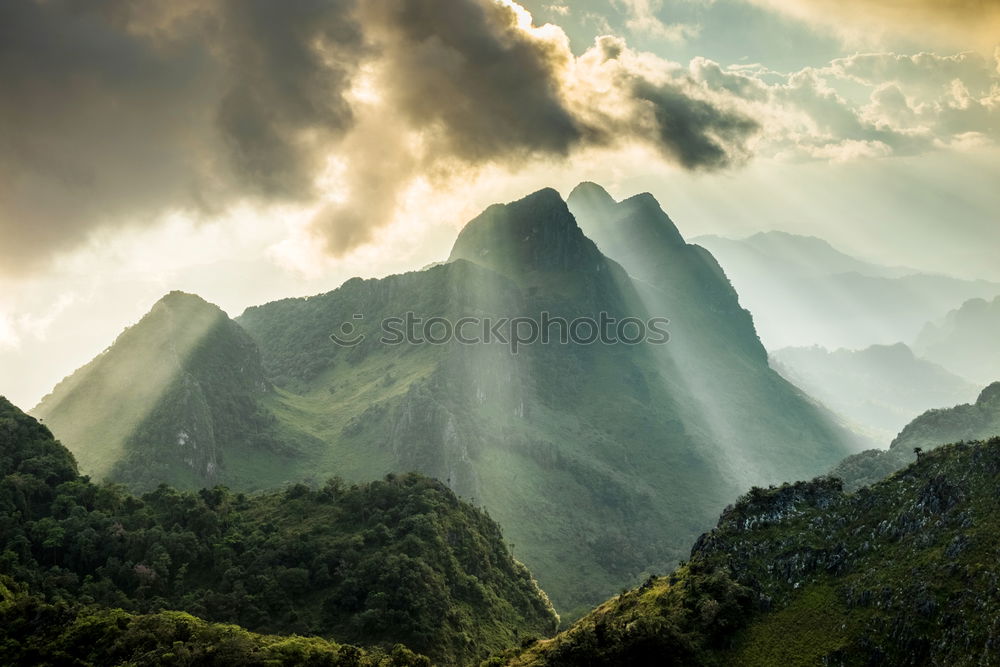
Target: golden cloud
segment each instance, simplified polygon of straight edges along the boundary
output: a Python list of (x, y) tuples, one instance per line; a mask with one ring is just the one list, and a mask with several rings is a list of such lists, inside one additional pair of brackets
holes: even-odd
[(975, 49), (989, 54), (1000, 41), (1000, 0), (749, 0), (754, 3), (792, 16), (818, 26), (831, 28), (850, 42), (868, 43), (894, 39), (944, 48)]

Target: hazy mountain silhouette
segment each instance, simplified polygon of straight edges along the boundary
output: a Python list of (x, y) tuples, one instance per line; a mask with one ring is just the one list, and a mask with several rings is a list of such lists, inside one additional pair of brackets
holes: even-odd
[(877, 442), (888, 442), (907, 424), (926, 410), (969, 402), (975, 399), (981, 388), (934, 363), (917, 357), (905, 344), (898, 343), (890, 346), (873, 346), (859, 351), (842, 349), (832, 352), (817, 346), (805, 348), (785, 348), (771, 353), (772, 364), (782, 375), (854, 424)]
[(975, 382), (992, 382), (1000, 377), (1000, 295), (991, 300), (973, 299), (966, 302), (959, 308), (948, 313), (942, 320), (925, 325), (913, 347), (923, 356)]
[(971, 298), (991, 298), (1000, 293), (1000, 284), (984, 281), (968, 281), (941, 275), (923, 274), (911, 269), (880, 266), (858, 260), (838, 251), (820, 239), (778, 232), (765, 232), (742, 239), (731, 239), (714, 236), (698, 236), (691, 241), (709, 249), (719, 261), (739, 292), (744, 304), (754, 313), (762, 341), (771, 350), (789, 347), (818, 345), (831, 349), (861, 349), (875, 344), (886, 345), (912, 340), (925, 324), (959, 303)]

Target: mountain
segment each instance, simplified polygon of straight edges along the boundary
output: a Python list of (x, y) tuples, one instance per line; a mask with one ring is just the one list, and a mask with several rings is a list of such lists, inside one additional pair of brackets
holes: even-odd
[(991, 382), (1000, 378), (1000, 347), (996, 344), (1000, 336), (1000, 295), (991, 300), (973, 299), (966, 302), (959, 308), (950, 312), (943, 320), (925, 325), (913, 346), (923, 356), (975, 382)]
[(247, 490), (267, 485), (267, 470), (287, 467), (287, 459), (295, 457), (294, 439), (278, 433), (275, 420), (260, 405), (271, 392), (255, 342), (219, 308), (191, 294), (172, 292), (161, 299), (137, 324), (125, 330), (107, 350), (63, 381), (30, 412), (44, 421), (76, 455), (84, 472), (96, 478), (124, 482), (136, 489), (150, 490), (161, 483), (192, 489), (224, 482)]
[(780, 231), (759, 232), (742, 239), (734, 239), (711, 235), (695, 237), (691, 242), (714, 249), (721, 255), (737, 257), (748, 263), (767, 261), (775, 261), (783, 263), (800, 275), (825, 276), (848, 273), (854, 273), (873, 277), (896, 278), (919, 273), (913, 269), (902, 267), (887, 267), (859, 259), (842, 252), (823, 239)]
[[(487, 509), (562, 614), (576, 616), (614, 591), (674, 565), (730, 499), (750, 486), (816, 475), (862, 447), (823, 410), (769, 368), (749, 314), (708, 252), (688, 245), (649, 195), (612, 205), (607, 224), (630, 223), (647, 235), (642, 246), (670, 260), (641, 277), (592, 240), (556, 191), (547, 188), (513, 203), (491, 206), (461, 230), (447, 262), (421, 271), (369, 280), (351, 279), (334, 291), (308, 298), (286, 299), (250, 308), (235, 320), (257, 347), (265, 385), (254, 402), (275, 441), (254, 479), (240, 481), (230, 455), (224, 459), (237, 489), (336, 475), (357, 483), (411, 470), (440, 479), (456, 493)], [(584, 216), (588, 224), (601, 222), (603, 214)], [(173, 449), (154, 442), (168, 459)]]
[(493, 663), (523, 666), (560, 665), (794, 666), (821, 665), (988, 665), (997, 652), (1000, 590), (994, 557), (1000, 545), (1000, 438), (988, 442), (950, 445), (922, 455), (918, 461), (890, 479), (850, 495), (841, 492), (838, 480), (820, 479), (769, 489), (754, 489), (722, 514), (717, 527), (697, 540), (688, 562), (666, 577), (650, 578), (643, 586), (613, 598), (565, 632)]
[(924, 325), (955, 305), (971, 298), (992, 298), (1000, 293), (1000, 284), (986, 281), (968, 281), (941, 275), (926, 274), (903, 268), (878, 266), (846, 255), (820, 239), (777, 232), (765, 232), (742, 239), (729, 239), (716, 236), (698, 236), (691, 241), (710, 250), (722, 265), (738, 291), (745, 305), (755, 314), (761, 338), (769, 350), (816, 345), (832, 349), (861, 349), (875, 344), (886, 345), (913, 340)]
[[(0, 587), (0, 614), (28, 616), (21, 603), (36, 608), (35, 615), (89, 616), (93, 610), (48, 608), (71, 600), (96, 605), (99, 622), (126, 623), (189, 626), (188, 635), (205, 624), (184, 615), (162, 616), (162, 610), (183, 610), (213, 622), (237, 623), (255, 633), (310, 634), (389, 650), (399, 642), (432, 658), (438, 664), (470, 664), (494, 651), (515, 646), (522, 637), (544, 635), (555, 629), (557, 616), (524, 567), (512, 558), (498, 526), (485, 513), (462, 502), (440, 482), (410, 474), (350, 487), (333, 479), (317, 490), (298, 484), (279, 491), (249, 496), (218, 487), (185, 494), (166, 486), (137, 498), (117, 486), (97, 486), (77, 474), (74, 457), (53, 438), (50, 431), (0, 397), (0, 573), (17, 585)], [(3, 640), (16, 624), (0, 624), (0, 656), (11, 647)], [(89, 638), (99, 636), (87, 623), (79, 631)], [(25, 587), (28, 601), (10, 596)]]
[[(753, 317), (742, 305), (727, 276), (711, 254), (699, 246), (688, 244), (652, 195), (640, 194), (617, 203), (604, 189), (593, 183), (583, 183), (572, 192), (567, 203), (587, 235), (612, 259), (620, 262), (634, 279), (640, 301), (649, 312), (670, 317), (671, 343), (657, 350), (663, 373), (677, 379), (681, 394), (695, 402), (688, 407), (690, 421), (707, 423), (721, 467), (728, 468), (744, 488), (777, 471), (779, 480), (794, 479), (805, 471), (785, 469), (779, 459), (785, 455), (798, 462), (803, 457), (824, 456), (831, 444), (846, 437), (834, 418), (770, 368), (765, 350), (757, 336)], [(765, 451), (783, 447), (770, 442), (778, 438), (794, 446), (782, 453)], [(745, 446), (732, 448), (725, 445), (738, 442)]]
[(832, 352), (817, 346), (802, 348), (785, 348), (771, 353), (771, 364), (786, 378), (856, 425), (875, 440), (888, 443), (905, 425), (929, 409), (971, 402), (981, 389), (938, 365), (915, 356), (910, 348), (901, 343), (889, 346), (876, 345), (859, 351), (842, 349)]
[(975, 403), (959, 405), (951, 408), (929, 410), (915, 419), (904, 428), (892, 442), (888, 450), (868, 450), (847, 458), (832, 470), (830, 474), (843, 480), (847, 489), (852, 490), (879, 480), (903, 468), (917, 458), (914, 449), (929, 450), (950, 442), (979, 440), (1000, 436), (1000, 381), (984, 388)]

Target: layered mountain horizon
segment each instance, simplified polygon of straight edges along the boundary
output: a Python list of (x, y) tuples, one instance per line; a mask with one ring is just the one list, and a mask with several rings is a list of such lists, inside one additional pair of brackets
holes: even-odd
[[(731, 238), (712, 235), (695, 236), (691, 241), (711, 251), (725, 269), (746, 305), (756, 315), (762, 340), (769, 350), (817, 345), (830, 349), (864, 349), (874, 345), (913, 344), (929, 322), (935, 322), (970, 299), (993, 299), (1000, 294), (1000, 283), (986, 280), (969, 280), (907, 267), (885, 266), (851, 256), (822, 239), (779, 231), (757, 232), (745, 238)], [(991, 381), (959, 372), (973, 382)], [(970, 360), (965, 360), (964, 370), (970, 368)]]
[[(357, 483), (413, 470), (436, 478), (490, 512), (561, 612), (577, 615), (612, 592), (673, 566), (731, 498), (748, 488), (818, 475), (864, 445), (831, 414), (771, 369), (755, 328), (725, 273), (707, 250), (686, 243), (675, 225), (648, 193), (618, 202), (590, 182), (575, 189), (567, 201), (549, 188), (512, 203), (492, 206), (461, 230), (446, 264), (381, 279), (352, 279), (333, 292), (252, 307), (234, 320), (193, 295), (170, 294), (103, 354), (63, 382), (34, 411), (79, 458), (84, 473), (145, 491), (163, 480), (190, 489), (221, 483), (249, 491), (336, 475)], [(514, 354), (508, 344), (464, 344), (459, 341), (384, 343), (382, 323), (411, 313), (425, 322), (446, 323), (540, 317), (542, 313), (567, 320), (669, 320), (669, 342), (525, 344)], [(330, 336), (348, 330), (358, 343), (338, 346)], [(99, 423), (86, 415), (114, 415)]]

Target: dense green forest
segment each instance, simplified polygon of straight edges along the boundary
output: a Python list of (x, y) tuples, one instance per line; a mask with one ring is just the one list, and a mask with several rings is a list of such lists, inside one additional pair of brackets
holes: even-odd
[[(73, 614), (78, 603), (140, 614), (179, 609), (213, 622), (236, 623), (254, 632), (315, 635), (390, 649), (399, 642), (442, 663), (469, 663), (497, 650), (554, 630), (558, 619), (525, 568), (512, 558), (496, 523), (481, 511), (462, 502), (441, 483), (413, 474), (350, 487), (334, 479), (317, 490), (298, 484), (278, 492), (249, 496), (218, 487), (188, 494), (163, 486), (138, 498), (118, 485), (96, 485), (78, 475), (72, 455), (53, 439), (48, 429), (0, 398), (0, 572), (26, 588), (30, 603), (57, 605), (44, 613)], [(159, 617), (141, 623), (167, 623), (178, 617)]]
[(314, 637), (262, 635), (250, 632), (238, 626), (207, 622), (184, 612), (168, 611), (139, 615), (118, 609), (62, 603), (48, 603), (6, 577), (0, 577), (0, 660), (9, 665), (62, 665), (76, 667), (187, 665), (202, 665), (209, 667), (296, 665), (322, 667), (429, 667), (431, 661), (398, 644), (390, 651), (363, 649)]
[(995, 566), (1000, 544), (1000, 437), (985, 442), (947, 445), (921, 455), (915, 463), (876, 485), (845, 495), (838, 479), (825, 478), (768, 489), (755, 488), (722, 514), (717, 527), (698, 540), (687, 563), (667, 577), (656, 578), (607, 602), (562, 634), (504, 658), (496, 657), (493, 664), (530, 665), (635, 665), (803, 667), (813, 665), (986, 665), (1000, 648), (1000, 577)]

